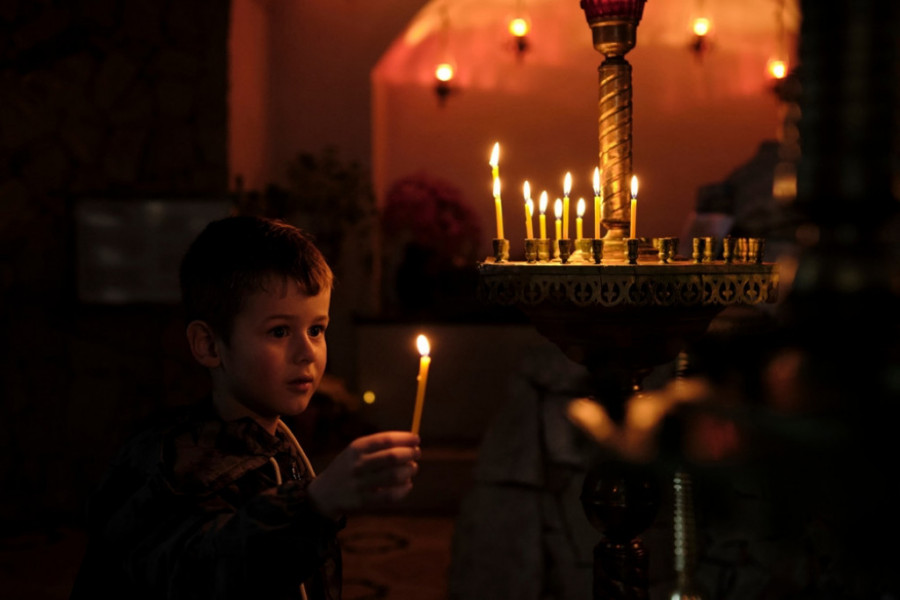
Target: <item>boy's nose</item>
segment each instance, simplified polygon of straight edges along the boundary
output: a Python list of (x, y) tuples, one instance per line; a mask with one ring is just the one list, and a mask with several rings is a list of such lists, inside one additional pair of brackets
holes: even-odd
[(292, 353), (294, 361), (299, 363), (311, 361), (313, 359), (314, 349), (310, 339), (306, 336), (297, 336), (294, 338), (296, 341), (295, 346)]

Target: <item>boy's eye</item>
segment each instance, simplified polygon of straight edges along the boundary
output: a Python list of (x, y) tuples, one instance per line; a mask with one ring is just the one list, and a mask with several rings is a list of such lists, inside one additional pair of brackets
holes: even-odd
[(289, 333), (289, 328), (285, 326), (276, 326), (269, 330), (270, 334), (277, 338), (286, 337)]
[(312, 337), (317, 337), (325, 333), (325, 327), (320, 325), (314, 325), (309, 330), (309, 335)]

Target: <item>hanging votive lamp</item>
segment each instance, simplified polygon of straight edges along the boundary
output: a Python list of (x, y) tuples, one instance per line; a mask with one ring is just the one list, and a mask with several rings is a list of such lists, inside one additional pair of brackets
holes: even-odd
[(785, 78), (787, 74), (787, 65), (785, 61), (778, 59), (770, 59), (767, 64), (767, 71), (770, 76), (775, 79), (778, 80)]
[(508, 30), (513, 37), (514, 47), (518, 58), (521, 58), (528, 49), (528, 44), (527, 35), (530, 30), (530, 25), (527, 19), (518, 15), (509, 22)]
[(439, 101), (442, 105), (452, 90), (451, 83), (455, 75), (455, 71), (453, 67), (450, 63), (445, 62), (437, 65), (434, 72), (436, 81), (435, 90), (438, 96)]
[(692, 51), (700, 58), (708, 48), (708, 36), (711, 29), (711, 24), (709, 19), (705, 17), (699, 17), (693, 20), (692, 29), (694, 37), (691, 47)]

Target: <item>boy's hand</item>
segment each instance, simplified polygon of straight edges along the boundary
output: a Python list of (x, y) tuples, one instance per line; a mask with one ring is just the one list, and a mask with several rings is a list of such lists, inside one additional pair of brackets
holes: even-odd
[(309, 485), (308, 492), (313, 504), (319, 512), (333, 518), (350, 511), (390, 503), (404, 498), (412, 488), (412, 478), (418, 470), (417, 461), (421, 456), (419, 435), (404, 431), (388, 431), (361, 437), (355, 440), (334, 459)]

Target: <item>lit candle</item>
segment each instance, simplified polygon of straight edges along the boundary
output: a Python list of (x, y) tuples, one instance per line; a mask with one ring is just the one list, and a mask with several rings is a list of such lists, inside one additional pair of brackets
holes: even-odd
[(526, 232), (527, 239), (533, 239), (533, 201), (531, 197), (530, 183), (526, 180), (523, 185), (523, 193), (525, 201)]
[(540, 214), (539, 218), (540, 232), (540, 239), (547, 239), (546, 222), (546, 210), (548, 206), (548, 195), (546, 191), (543, 190), (539, 198), (539, 210)]
[(600, 178), (600, 171), (599, 167), (595, 167), (593, 175), (594, 203), (594, 236), (597, 240), (601, 237), (600, 233), (601, 213)]
[(492, 167), (492, 177), (495, 181), (499, 176), (499, 142), (496, 142), (493, 147), (489, 161), (490, 166)]
[(583, 217), (586, 207), (584, 198), (579, 198), (577, 203), (576, 232), (576, 239), (583, 239)]
[(493, 191), (493, 196), (495, 201), (497, 233), (497, 239), (504, 239), (503, 231), (502, 210), (500, 192), (499, 167), (499, 142), (496, 142), (493, 147), (489, 161), (490, 166), (492, 167)]
[(572, 181), (571, 173), (567, 172), (564, 179), (564, 186), (563, 215), (563, 222), (562, 227), (566, 238), (569, 238), (568, 216), (569, 214), (569, 195), (571, 191)]
[(562, 227), (563, 207), (563, 203), (561, 199), (557, 197), (554, 207), (554, 211), (556, 219), (555, 223), (556, 229), (555, 228), (557, 240), (562, 239)]
[(636, 176), (633, 174), (631, 181), (631, 200), (630, 223), (630, 238), (636, 238), (636, 212), (637, 198), (638, 182)]
[(429, 354), (430, 350), (430, 346), (426, 337), (420, 334), (417, 338), (416, 342), (420, 356), (419, 370), (417, 378), (418, 383), (411, 432), (418, 435), (420, 425), (429, 368), (431, 360)]
[(496, 216), (497, 238), (500, 239), (504, 239), (502, 212), (500, 189), (500, 181), (498, 177), (493, 183), (493, 194), (495, 202)]

